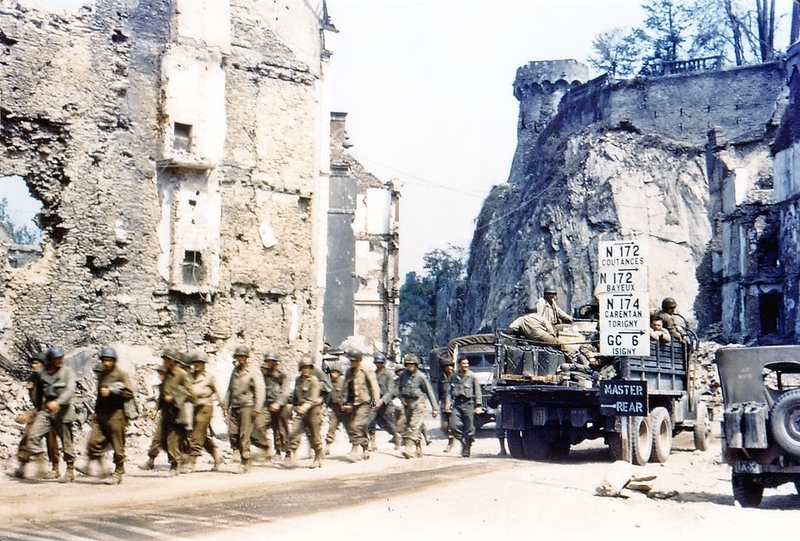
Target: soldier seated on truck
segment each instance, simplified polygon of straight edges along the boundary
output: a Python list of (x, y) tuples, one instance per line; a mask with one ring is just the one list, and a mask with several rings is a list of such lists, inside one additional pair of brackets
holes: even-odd
[(594, 359), (596, 355), (593, 347), (585, 345), (579, 348), (575, 343), (557, 336), (556, 331), (552, 324), (538, 313), (534, 310), (514, 320), (509, 327), (513, 332), (539, 343), (555, 347), (563, 351), (570, 361), (561, 366), (565, 370), (576, 370), (592, 372), (592, 364), (590, 357)]
[(662, 319), (664, 328), (668, 331), (672, 338), (682, 343), (686, 341), (687, 337), (687, 333), (683, 326), (678, 323), (676, 316), (677, 303), (674, 298), (667, 297), (662, 300), (662, 309), (657, 315)]

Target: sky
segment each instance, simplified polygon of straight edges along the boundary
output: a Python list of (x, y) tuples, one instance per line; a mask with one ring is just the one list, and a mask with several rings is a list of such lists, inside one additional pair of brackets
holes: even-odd
[[(396, 178), (402, 182), (400, 248), (401, 273), (422, 271), (424, 253), (451, 245), (468, 248), (480, 208), (491, 187), (507, 181), (516, 144), (518, 104), (511, 91), (517, 68), (535, 60), (574, 59), (584, 62), (591, 53), (591, 43), (596, 34), (618, 27), (640, 26), (644, 16), (638, 0), (382, 0), (327, 0), (328, 13), (339, 34), (326, 33), (326, 47), (333, 52), (328, 79), (331, 109), (347, 113), (347, 131), (352, 143), (351, 154), (384, 182)], [(76, 9), (85, 0), (22, 0), (29, 4)], [(778, 12), (788, 12), (792, 0), (778, 0)]]

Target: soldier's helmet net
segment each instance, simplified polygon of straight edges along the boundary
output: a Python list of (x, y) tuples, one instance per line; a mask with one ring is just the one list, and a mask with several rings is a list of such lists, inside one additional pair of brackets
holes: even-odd
[(100, 359), (109, 358), (116, 360), (117, 360), (117, 356), (116, 352), (113, 348), (109, 347), (105, 347), (101, 349), (99, 356)]
[(662, 304), (662, 310), (666, 310), (671, 308), (675, 308), (677, 307), (677, 303), (674, 298), (668, 297), (667, 297), (663, 299)]
[(411, 364), (418, 365), (419, 363), (418, 357), (414, 354), (408, 354), (403, 357), (403, 365), (407, 365)]

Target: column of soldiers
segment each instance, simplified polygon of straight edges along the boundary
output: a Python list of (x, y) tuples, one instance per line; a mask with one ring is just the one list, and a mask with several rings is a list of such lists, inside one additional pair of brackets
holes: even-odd
[[(374, 357), (377, 372), (362, 367), (363, 353), (352, 348), (344, 353), (351, 365), (344, 375), (338, 362), (331, 365), (328, 375), (317, 368), (309, 355), (301, 360), (294, 387), (281, 369), (278, 353), (268, 351), (259, 367), (250, 362), (250, 349), (241, 345), (234, 350), (234, 366), (224, 395), (213, 376), (206, 371), (207, 357), (204, 353), (183, 354), (169, 347), (161, 353), (162, 364), (158, 368), (159, 381), (150, 418), (157, 421), (147, 460), (138, 467), (151, 471), (162, 449), (167, 454), (170, 476), (193, 472), (204, 450), (212, 456), (215, 471), (221, 468), (222, 456), (209, 432), (216, 399), (228, 424), (229, 442), (240, 473), (249, 471), (252, 459), (251, 442), (265, 459), (283, 458), (283, 466), (297, 467), (297, 453), (303, 434), (307, 435), (313, 454), (312, 468), (321, 467), (323, 456), (328, 455), (339, 425), (344, 424), (352, 449), (344, 457), (351, 462), (368, 459), (370, 451), (377, 450), (376, 429), (384, 429), (405, 458), (422, 457), (423, 422), (427, 401), (435, 418), (440, 412), (429, 382), (420, 369), (416, 355), (406, 355), (396, 377), (386, 370), (386, 358), (378, 352)], [(96, 368), (97, 394), (85, 459), (77, 468), (71, 428), (77, 418), (71, 400), (76, 388), (76, 372), (63, 364), (64, 350), (55, 346), (31, 363), (35, 371), (27, 385), (35, 411), (29, 416), (18, 456), (20, 466), (14, 474), (23, 478), (28, 462), (36, 465), (35, 478), (47, 476), (43, 445), (49, 433), (60, 440), (66, 469), (61, 482), (74, 482), (76, 469), (86, 475), (104, 477), (107, 484), (121, 484), (125, 470), (125, 433), (130, 421), (138, 416), (134, 387), (128, 374), (118, 367), (116, 350), (102, 347)], [(450, 414), (453, 434), (461, 440), (467, 457), (474, 433), (469, 400), (480, 402), (480, 388), (469, 387), (469, 370), (456, 382), (448, 386), (442, 409)], [(102, 460), (108, 449), (113, 451), (113, 470), (109, 473)], [(327, 406), (329, 430), (323, 440), (323, 408)]]

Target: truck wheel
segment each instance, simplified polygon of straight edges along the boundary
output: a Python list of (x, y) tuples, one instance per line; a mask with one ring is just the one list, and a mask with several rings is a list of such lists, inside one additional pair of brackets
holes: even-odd
[(762, 501), (764, 486), (755, 482), (754, 476), (750, 474), (744, 474), (733, 472), (731, 481), (733, 494), (735, 501), (745, 508), (751, 508), (758, 507)]
[(522, 440), (520, 431), (514, 430), (508, 430), (506, 433), (506, 439), (510, 455), (516, 459), (524, 459), (525, 455), (522, 444)]
[(711, 434), (708, 408), (705, 402), (698, 402), (696, 409), (696, 419), (693, 431), (694, 439), (694, 443), (697, 450), (702, 451), (708, 450), (710, 442), (710, 436)]
[(651, 412), (649, 418), (650, 425), (652, 432), (652, 453), (650, 459), (652, 462), (665, 463), (668, 459), (671, 451), (672, 441), (672, 430), (671, 423), (668, 411), (663, 407), (656, 407)]
[(796, 457), (800, 457), (800, 389), (795, 389), (782, 394), (774, 403), (770, 412), (769, 424), (776, 443), (788, 453)]
[(648, 463), (651, 455), (652, 447), (652, 431), (650, 426), (648, 417), (630, 417), (630, 431), (632, 443), (632, 462), (636, 465), (644, 466)]
[(525, 455), (529, 459), (540, 461), (546, 460), (550, 458), (550, 450), (551, 446), (550, 442), (545, 436), (545, 431), (539, 427), (532, 427), (522, 431), (522, 443)]

